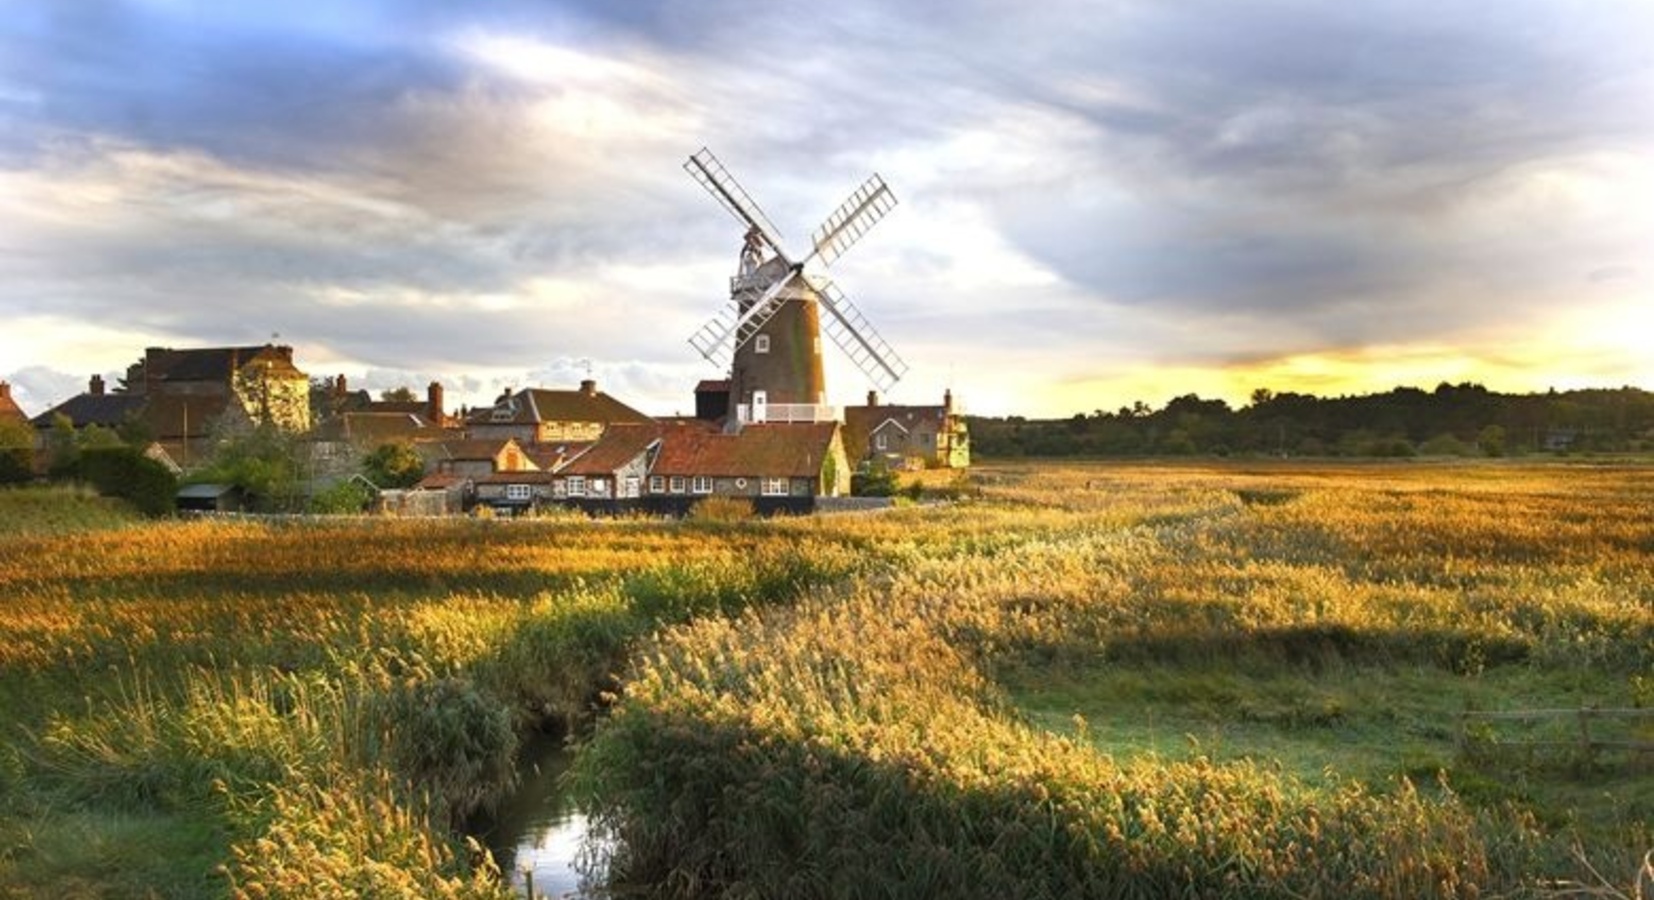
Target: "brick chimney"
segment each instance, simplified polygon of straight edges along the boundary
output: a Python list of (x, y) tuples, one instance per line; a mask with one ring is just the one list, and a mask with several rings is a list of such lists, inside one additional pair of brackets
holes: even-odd
[(597, 392), (595, 380), (589, 379), (580, 381), (580, 392), (588, 397), (595, 396)]
[(952, 415), (953, 411), (953, 396), (951, 392), (951, 387), (944, 390), (943, 407), (943, 411), (944, 415)]
[(879, 400), (877, 390), (869, 390), (867, 393), (866, 405), (871, 408), (879, 406)]
[(427, 408), (426, 412), (427, 418), (433, 425), (441, 426), (444, 420), (444, 390), (440, 382), (434, 381), (429, 384), (427, 394)]
[(333, 393), (335, 398), (342, 399), (348, 394), (348, 386), (346, 376), (341, 373), (335, 377), (333, 385)]
[(103, 396), (105, 393), (105, 382), (101, 375), (95, 374), (90, 377), (88, 391), (94, 396)]
[(0, 400), (7, 400), (11, 399), (11, 385), (5, 381), (0, 381)]

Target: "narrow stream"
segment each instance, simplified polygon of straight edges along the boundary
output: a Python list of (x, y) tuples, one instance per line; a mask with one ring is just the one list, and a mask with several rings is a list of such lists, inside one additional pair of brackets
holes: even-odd
[(572, 761), (572, 755), (559, 738), (541, 735), (530, 740), (521, 748), (521, 782), (515, 794), (502, 803), (482, 839), (517, 892), (526, 896), (531, 883), (535, 900), (597, 896), (581, 892), (582, 876), (575, 866), (586, 836), (586, 819), (564, 794), (558, 781)]

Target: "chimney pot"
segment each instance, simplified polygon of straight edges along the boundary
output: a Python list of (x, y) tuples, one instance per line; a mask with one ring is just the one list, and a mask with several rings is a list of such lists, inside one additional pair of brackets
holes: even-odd
[(105, 385), (104, 380), (101, 375), (93, 374), (89, 381), (89, 392), (95, 396), (102, 396), (105, 392)]
[(597, 393), (595, 380), (589, 379), (580, 381), (580, 392), (588, 396), (593, 396)]
[(341, 398), (345, 397), (348, 393), (348, 385), (346, 376), (342, 373), (337, 375), (334, 381), (334, 393), (336, 397)]
[(869, 407), (877, 407), (879, 404), (878, 394), (876, 390), (869, 390), (867, 394), (867, 401), (866, 405)]
[(951, 392), (951, 388), (947, 388), (944, 393), (943, 404), (944, 414), (952, 415), (953, 410), (953, 396)]

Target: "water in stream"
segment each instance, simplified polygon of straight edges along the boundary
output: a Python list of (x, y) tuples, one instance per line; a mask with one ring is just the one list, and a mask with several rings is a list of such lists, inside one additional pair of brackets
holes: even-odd
[(525, 894), (531, 878), (535, 898), (581, 897), (581, 873), (574, 867), (586, 837), (586, 819), (564, 794), (558, 781), (572, 760), (572, 754), (557, 737), (539, 736), (526, 743), (521, 750), (522, 779), (517, 792), (500, 806), (483, 838), (502, 870), (519, 892)]

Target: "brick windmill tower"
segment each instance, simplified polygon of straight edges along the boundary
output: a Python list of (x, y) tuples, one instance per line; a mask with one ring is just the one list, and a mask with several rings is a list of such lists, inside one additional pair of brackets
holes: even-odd
[(811, 252), (796, 262), (784, 249), (777, 229), (710, 151), (704, 148), (689, 158), (684, 168), (746, 228), (738, 269), (730, 284), (730, 302), (688, 341), (714, 365), (729, 366), (731, 427), (757, 422), (809, 422), (833, 420), (834, 414), (827, 404), (820, 336), (824, 330), (878, 389), (886, 390), (904, 375), (908, 367), (830, 279), (803, 271), (813, 260), (829, 266), (895, 205), (895, 197), (877, 174), (869, 178), (812, 234)]

